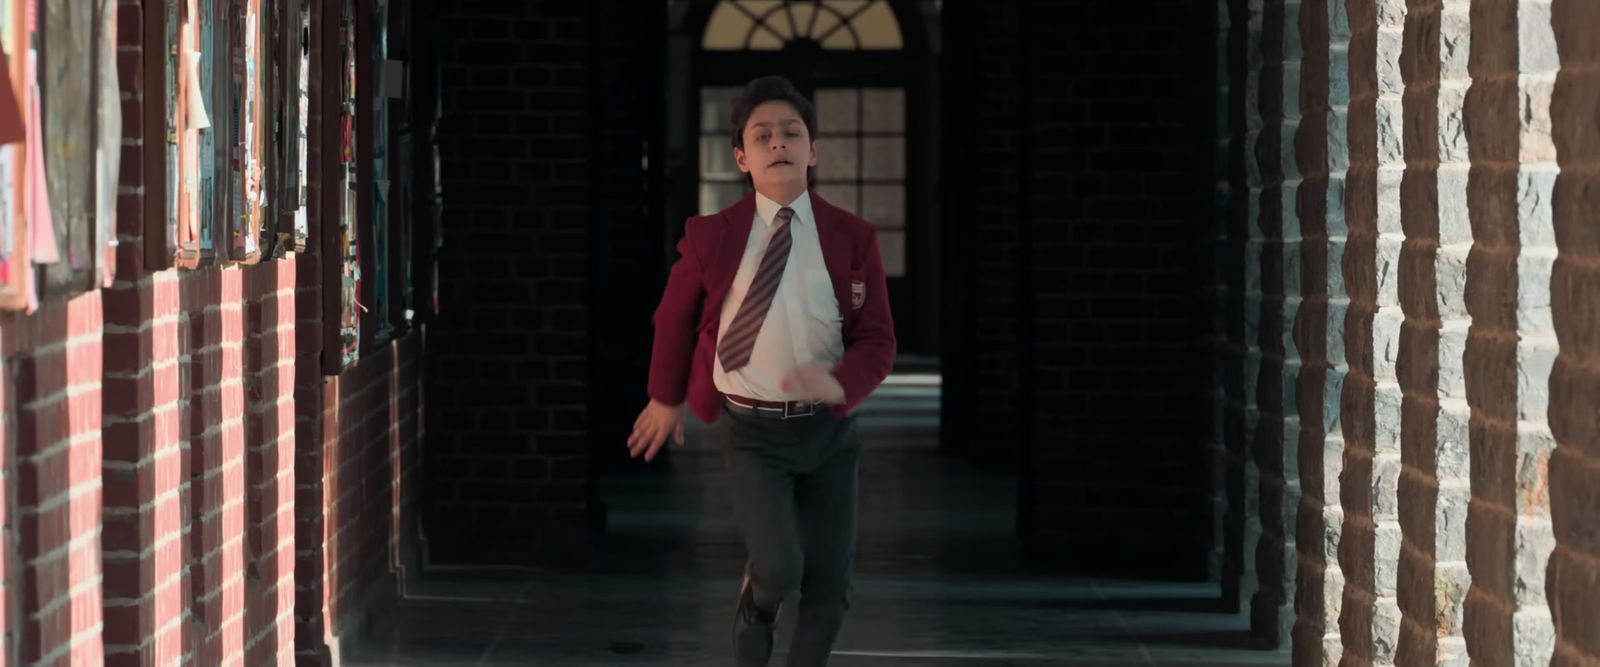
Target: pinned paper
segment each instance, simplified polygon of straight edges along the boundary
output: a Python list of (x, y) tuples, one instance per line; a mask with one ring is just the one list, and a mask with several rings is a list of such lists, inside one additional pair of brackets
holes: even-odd
[(10, 74), (9, 55), (0, 50), (0, 144), (9, 144), (25, 139), (26, 128), (21, 113), (21, 108), (18, 102), (14, 85)]
[[(44, 161), (42, 140), (27, 141), (28, 163), (26, 173), (27, 189), (25, 201), (27, 221), (32, 234), (32, 242), (30, 248), (33, 264), (49, 264), (61, 260), (53, 225)], [(40, 93), (36, 84), (29, 98), (30, 127), (43, 128), (39, 102)]]
[[(97, 109), (98, 122), (97, 145), (95, 152), (97, 177), (95, 222), (99, 249), (99, 264), (102, 287), (112, 286), (115, 277), (117, 240), (115, 234), (118, 191), (121, 163), (122, 121), (120, 104), (102, 102)], [(99, 56), (97, 79), (98, 93), (100, 100), (116, 100), (120, 96), (116, 58), (117, 49), (116, 6), (112, 0), (100, 0), (98, 28)]]
[[(6, 145), (0, 147), (0, 259), (8, 259), (16, 252), (15, 187), (15, 166), (20, 146)], [(9, 275), (5, 270), (0, 270), (0, 283), (6, 282)]]
[(200, 87), (200, 75), (199, 70), (202, 54), (197, 51), (190, 50), (185, 53), (186, 74), (188, 81), (186, 93), (189, 102), (187, 112), (186, 125), (187, 129), (205, 129), (211, 127), (208, 115), (204, 105), (203, 93)]

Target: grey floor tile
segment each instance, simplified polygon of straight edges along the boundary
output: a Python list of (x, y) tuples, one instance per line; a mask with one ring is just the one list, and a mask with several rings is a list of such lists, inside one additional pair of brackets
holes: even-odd
[[(925, 376), (889, 385), (863, 409), (862, 503), (855, 606), (836, 646), (833, 667), (1274, 667), (1288, 665), (1287, 653), (1247, 650), (1245, 617), (1217, 612), (1217, 585), (1070, 578), (1035, 572), (1025, 562), (1011, 533), (1015, 482), (1004, 475), (978, 472), (939, 456), (936, 445), (938, 385)], [(345, 663), (354, 667), (639, 666), (728, 667), (728, 631), (743, 555), (725, 496), (725, 472), (705, 425), (693, 423), (688, 446), (673, 451), (667, 471), (612, 476), (600, 480), (611, 518), (595, 561), (582, 570), (554, 571), (536, 568), (437, 568), (407, 582), (404, 602)], [(780, 647), (792, 629), (792, 613), (780, 616)]]

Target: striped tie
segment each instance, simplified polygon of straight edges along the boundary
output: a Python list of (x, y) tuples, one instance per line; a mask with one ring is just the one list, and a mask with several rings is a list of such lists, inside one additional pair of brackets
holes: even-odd
[(748, 364), (751, 358), (755, 342), (783, 275), (792, 244), (789, 224), (795, 212), (790, 208), (784, 207), (776, 214), (777, 228), (768, 242), (759, 267), (736, 315), (722, 337), (718, 351), (724, 372), (732, 372)]

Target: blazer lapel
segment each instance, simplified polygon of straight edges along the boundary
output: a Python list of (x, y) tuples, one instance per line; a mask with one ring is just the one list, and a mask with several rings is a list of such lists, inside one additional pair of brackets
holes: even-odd
[(839, 218), (837, 209), (812, 193), (813, 214), (816, 220), (819, 241), (826, 266), (834, 289), (836, 301), (843, 321), (848, 322), (851, 316), (850, 305), (851, 250), (850, 241)]
[(755, 196), (753, 192), (722, 212), (723, 231), (709, 275), (708, 294), (709, 304), (720, 306), (736, 274), (750, 235), (755, 208)]

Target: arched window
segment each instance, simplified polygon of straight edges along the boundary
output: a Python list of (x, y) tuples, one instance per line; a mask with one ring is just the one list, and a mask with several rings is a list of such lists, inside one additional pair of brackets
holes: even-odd
[(713, 10), (703, 35), (702, 49), (716, 51), (776, 51), (795, 39), (818, 43), (824, 50), (899, 50), (904, 45), (899, 25), (887, 0), (821, 0), (799, 1), (773, 0), (722, 0)]

